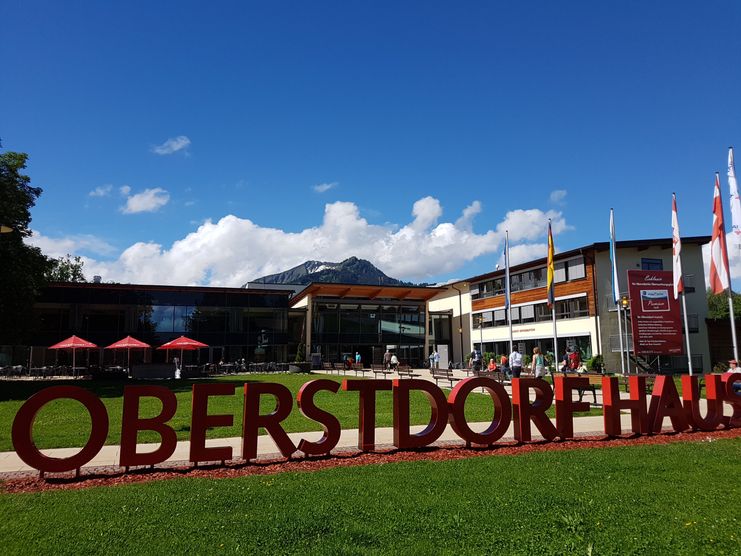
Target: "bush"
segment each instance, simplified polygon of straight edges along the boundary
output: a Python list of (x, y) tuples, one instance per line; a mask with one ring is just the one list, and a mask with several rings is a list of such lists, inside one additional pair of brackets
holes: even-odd
[(597, 354), (587, 360), (586, 363), (587, 370), (591, 372), (602, 372), (604, 366), (603, 357), (599, 354)]

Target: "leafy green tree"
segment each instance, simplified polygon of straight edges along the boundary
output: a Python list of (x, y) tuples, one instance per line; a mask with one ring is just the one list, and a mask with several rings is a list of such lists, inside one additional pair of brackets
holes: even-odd
[(79, 255), (73, 258), (68, 254), (64, 257), (60, 257), (52, 261), (53, 266), (45, 276), (49, 281), (60, 282), (85, 282), (87, 281), (83, 273), (83, 269), (84, 263)]
[[(708, 318), (715, 319), (727, 319), (729, 315), (728, 298), (726, 293), (718, 294), (713, 294), (709, 288), (707, 292), (708, 314)], [(733, 293), (733, 299), (734, 315), (736, 319), (741, 318), (741, 294)]]
[(33, 303), (40, 289), (45, 283), (45, 276), (53, 264), (41, 252), (38, 248), (27, 245), (23, 239), (31, 235), (30, 224), (31, 220), (30, 211), (43, 189), (31, 186), (29, 177), (22, 173), (28, 157), (25, 153), (6, 152), (0, 154), (0, 223), (3, 231), (0, 235), (0, 266), (2, 273), (0, 280), (0, 344), (8, 344), (21, 343), (31, 327), (33, 321), (32, 312)]

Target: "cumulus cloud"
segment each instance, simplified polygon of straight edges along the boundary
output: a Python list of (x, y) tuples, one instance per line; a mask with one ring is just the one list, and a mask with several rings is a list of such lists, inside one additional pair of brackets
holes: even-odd
[(567, 194), (567, 190), (558, 189), (560, 190), (555, 190), (550, 193), (549, 199), (552, 204), (561, 205), (565, 204), (565, 199)]
[(91, 197), (105, 197), (110, 195), (113, 188), (113, 186), (109, 184), (104, 185), (96, 187), (94, 190), (90, 191), (88, 195)]
[(26, 243), (40, 248), (42, 252), (48, 256), (56, 258), (65, 256), (68, 254), (79, 254), (83, 252), (87, 252), (95, 255), (108, 256), (116, 252), (116, 248), (104, 240), (90, 234), (73, 235), (62, 237), (54, 238), (46, 236), (33, 229), (31, 236), (26, 239)]
[(561, 233), (572, 228), (566, 224), (561, 212), (552, 210), (545, 212), (539, 209), (517, 209), (507, 212), (504, 220), (498, 224), (496, 228), (499, 233), (504, 234), (505, 231), (509, 231), (510, 240), (514, 242), (527, 241), (532, 241), (544, 236), (547, 232), (548, 219), (552, 220), (552, 230), (554, 234)]
[(313, 186), (313, 190), (317, 193), (323, 193), (338, 186), (338, 182), (330, 182), (326, 183), (323, 183)]
[[(128, 247), (114, 260), (85, 260), (85, 273), (120, 282), (192, 285), (201, 284), (236, 287), (263, 275), (279, 272), (310, 259), (337, 261), (353, 256), (367, 259), (391, 276), (408, 280), (422, 281), (463, 269), (466, 263), (481, 256), (499, 252), (503, 246), (505, 223), (509, 226), (511, 242), (513, 230), (520, 230), (517, 243), (527, 243), (512, 247), (513, 265), (516, 257), (533, 258), (545, 255), (544, 239), (548, 214), (538, 209), (511, 211), (497, 228), (475, 234), (470, 223), (482, 206), (477, 201), (470, 204), (456, 220), (444, 222), (442, 207), (436, 198), (426, 197), (414, 203), (408, 224), (370, 224), (360, 213), (358, 206), (351, 202), (326, 203), (321, 224), (295, 232), (260, 226), (248, 219), (229, 214), (216, 221), (207, 220), (191, 233), (167, 246), (152, 242), (138, 242)], [(560, 213), (552, 213), (555, 233), (568, 227)], [(541, 239), (537, 244), (530, 239)]]
[[(168, 192), (161, 188), (152, 188), (133, 195), (128, 196), (125, 205), (121, 207), (121, 211), (125, 214), (132, 214), (144, 212), (155, 212), (165, 205), (169, 202), (170, 196)], [(123, 188), (120, 190), (123, 192)]]
[(159, 155), (169, 155), (190, 147), (191, 141), (187, 136), (182, 135), (172, 138), (170, 138), (160, 145), (153, 146), (151, 149), (152, 152)]
[(119, 191), (122, 196), (128, 196), (131, 191), (131, 187), (127, 185), (124, 185), (119, 188)]

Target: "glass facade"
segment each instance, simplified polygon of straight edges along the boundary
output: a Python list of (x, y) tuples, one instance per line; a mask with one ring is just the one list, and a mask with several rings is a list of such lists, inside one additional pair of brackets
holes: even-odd
[(356, 353), (360, 354), (363, 362), (368, 363), (381, 364), (386, 348), (396, 353), (402, 362), (418, 366), (425, 358), (424, 350), (425, 330), (425, 304), (406, 301), (388, 300), (379, 300), (375, 302), (343, 299), (341, 303), (337, 300), (317, 298), (313, 301), (312, 346), (313, 351), (321, 354), (324, 361), (339, 362)]
[[(75, 285), (53, 285), (43, 291), (35, 306), (36, 331), (28, 341), (29, 345), (48, 346), (75, 334), (103, 347), (129, 335), (156, 347), (181, 335), (203, 342), (210, 347), (183, 354), (186, 362), (201, 363), (244, 359), (249, 362), (287, 362), (289, 292), (270, 290), (136, 286), (131, 285), (79, 284)], [(132, 357), (146, 357), (153, 362), (163, 362), (167, 356), (163, 350), (132, 351)], [(103, 357), (104, 361), (90, 361), (105, 364), (118, 355), (108, 350), (91, 350), (90, 355), (93, 359)], [(64, 352), (48, 351), (45, 356), (49, 363), (67, 356)]]

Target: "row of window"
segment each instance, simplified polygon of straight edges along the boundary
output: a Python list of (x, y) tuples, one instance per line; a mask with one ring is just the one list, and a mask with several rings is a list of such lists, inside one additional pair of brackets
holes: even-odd
[[(532, 270), (511, 274), (510, 279), (510, 288), (512, 292), (520, 291), (547, 286), (547, 268), (543, 266)], [(554, 282), (559, 283), (586, 278), (586, 274), (583, 256), (564, 261), (556, 262), (554, 266)], [(479, 299), (505, 294), (505, 277), (499, 277), (472, 286), (470, 291), (472, 299)]]
[[(552, 313), (546, 302), (511, 308), (511, 314), (512, 324), (518, 324), (548, 321), (552, 320)], [(589, 316), (588, 302), (586, 297), (555, 301), (556, 319), (565, 319), (585, 317)], [(506, 312), (504, 308), (496, 310), (477, 313), (472, 316), (474, 328), (503, 326), (507, 324)]]

